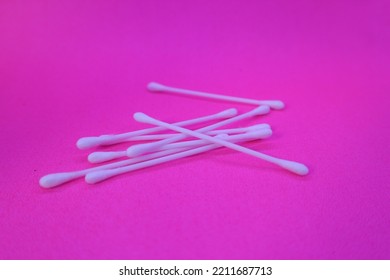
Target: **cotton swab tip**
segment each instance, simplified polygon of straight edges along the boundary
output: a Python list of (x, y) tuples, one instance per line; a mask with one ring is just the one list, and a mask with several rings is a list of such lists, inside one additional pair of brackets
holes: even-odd
[(111, 160), (124, 156), (126, 156), (126, 153), (116, 152), (94, 152), (88, 155), (88, 161), (91, 163), (99, 163)]
[(255, 139), (261, 139), (270, 138), (268, 137), (272, 136), (272, 130), (268, 128), (263, 129), (254, 131), (247, 132), (246, 135), (247, 135), (251, 138), (253, 137)]
[(308, 174), (309, 172), (309, 170), (307, 166), (301, 163), (296, 162), (292, 161), (284, 160), (279, 160), (281, 161), (277, 164), (280, 166), (298, 175), (299, 175), (303, 176)]
[(262, 104), (267, 105), (273, 109), (280, 110), (284, 108), (285, 106), (283, 102), (279, 100), (269, 100), (265, 101), (262, 101)]
[(126, 155), (129, 157), (135, 157), (143, 154), (146, 153), (151, 150), (155, 147), (159, 147), (158, 142), (156, 143), (150, 143), (134, 145), (130, 147), (126, 150)]
[(161, 84), (155, 82), (151, 82), (147, 85), (147, 89), (152, 92), (159, 92), (164, 90), (165, 88), (165, 86)]
[(76, 146), (80, 149), (87, 149), (95, 146), (96, 144), (97, 146), (98, 140), (100, 138), (96, 137), (85, 137), (81, 138), (77, 141)]
[(94, 184), (100, 182), (109, 178), (115, 175), (116, 173), (116, 171), (112, 170), (100, 170), (102, 171), (97, 171), (86, 174), (85, 179), (85, 181), (89, 184)]
[(269, 128), (267, 129), (271, 129), (271, 126), (269, 124), (263, 123), (265, 124), (260, 124), (254, 125), (249, 127), (249, 131), (254, 131)]
[(74, 173), (69, 172), (65, 172), (63, 173), (59, 173), (49, 174), (42, 177), (39, 182), (40, 186), (44, 188), (50, 188), (55, 187), (67, 182), (75, 179), (79, 177), (79, 174), (72, 172)]
[(106, 144), (107, 143), (112, 139), (112, 135), (100, 135), (102, 136), (83, 137), (78, 140), (76, 144), (79, 149), (86, 149)]
[(237, 109), (233, 108), (229, 109), (228, 109), (217, 114), (217, 116), (224, 118), (227, 118), (231, 117), (236, 116), (238, 112)]
[(145, 114), (141, 112), (138, 112), (133, 115), (133, 116), (136, 121), (143, 123), (148, 123), (152, 118)]
[(256, 115), (262, 115), (266, 114), (270, 112), (270, 107), (267, 105), (260, 105), (259, 107), (253, 110), (253, 113)]

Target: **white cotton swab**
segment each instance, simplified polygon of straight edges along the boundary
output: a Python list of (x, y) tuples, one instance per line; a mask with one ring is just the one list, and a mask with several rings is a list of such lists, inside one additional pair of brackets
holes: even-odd
[(73, 171), (49, 174), (44, 176), (40, 179), (39, 184), (44, 188), (52, 188), (63, 184), (84, 176), (90, 172), (107, 169), (120, 167), (151, 159), (160, 157), (185, 150), (186, 149), (178, 149), (176, 150), (166, 150), (138, 157), (120, 161), (108, 164), (86, 169), (77, 171)]
[[(85, 181), (90, 184), (94, 184), (115, 176), (129, 172), (153, 166), (174, 160), (198, 154), (221, 147), (220, 145), (216, 144), (209, 144), (207, 145), (173, 154), (138, 163), (121, 167), (120, 168), (101, 170), (88, 173), (85, 177)], [(210, 138), (222, 138), (227, 140), (225, 141), (240, 142), (254, 140), (253, 136), (257, 135), (261, 135), (263, 133), (272, 134), (271, 130), (267, 129), (262, 130), (264, 131), (250, 132), (240, 135), (226, 136), (228, 135), (220, 135)], [(246, 134), (246, 138), (244, 137)]]
[[(137, 136), (159, 132), (166, 129), (159, 127), (150, 128), (129, 132), (120, 134), (112, 135), (106, 135), (87, 137), (83, 137), (78, 140), (76, 145), (80, 149), (85, 149), (99, 146), (104, 145), (110, 145), (119, 143), (126, 139)], [(189, 120), (187, 120), (175, 123), (175, 125), (182, 126), (197, 124), (213, 120), (220, 119), (229, 118), (237, 115), (237, 110), (233, 108), (214, 114), (210, 115)]]
[(308, 174), (309, 170), (305, 165), (297, 162), (281, 159), (264, 154), (247, 148), (224, 140), (209, 136), (199, 132), (190, 130), (167, 123), (153, 118), (143, 113), (138, 112), (134, 114), (134, 119), (139, 122), (144, 123), (151, 124), (163, 127), (195, 137), (206, 140), (210, 142), (224, 146), (237, 151), (245, 153), (264, 160), (277, 165), (289, 171), (302, 176)]
[(212, 93), (201, 92), (197, 91), (178, 88), (163, 85), (155, 82), (152, 82), (147, 85), (147, 89), (152, 92), (168, 92), (180, 94), (207, 98), (234, 102), (243, 103), (254, 105), (267, 105), (273, 109), (279, 110), (284, 108), (284, 103), (279, 100), (257, 100), (230, 96)]
[[(94, 163), (99, 163), (127, 156), (127, 151), (115, 151), (113, 152), (95, 152), (91, 153), (88, 157), (89, 162)], [(177, 142), (161, 146), (156, 150), (159, 151), (168, 150), (172, 149), (185, 148), (189, 149), (198, 146), (209, 144), (209, 142), (204, 140), (198, 139), (200, 140), (196, 140)], [(248, 134), (253, 133), (253, 135), (260, 135), (256, 138), (261, 139), (267, 138), (272, 134), (272, 130), (269, 128), (265, 128), (260, 130), (247, 132)]]
[[(116, 159), (127, 156), (127, 150), (123, 151), (93, 152), (88, 156), (88, 161), (91, 163), (100, 163)], [(221, 130), (216, 130), (205, 133), (211, 135), (228, 134), (228, 132), (235, 133), (242, 133), (259, 130), (264, 129), (270, 129), (270, 126), (267, 124), (261, 124), (243, 128), (237, 128)], [(191, 141), (187, 141), (170, 144), (165, 145), (158, 148), (158, 150), (163, 150), (177, 148), (185, 147), (189, 147), (198, 145), (199, 141), (203, 142), (200, 144), (208, 144), (204, 140), (195, 140)], [(174, 135), (172, 136), (177, 136), (178, 134)]]
[[(127, 156), (132, 157), (138, 156), (142, 154), (157, 150), (160, 147), (167, 144), (187, 138), (186, 134), (182, 134), (171, 138), (169, 138), (152, 143), (140, 144), (131, 146), (127, 150)], [(222, 121), (209, 126), (204, 127), (195, 131), (202, 133), (213, 130), (219, 127), (241, 120), (258, 115), (263, 115), (269, 113), (271, 107), (264, 105), (262, 105), (248, 112)]]
[[(84, 176), (89, 173), (101, 170), (112, 169), (125, 166), (132, 164), (149, 160), (184, 151), (187, 148), (179, 148), (177, 149), (173, 149), (161, 151), (154, 153), (145, 155), (138, 157), (112, 163), (82, 170), (76, 171), (65, 172), (49, 174), (42, 177), (39, 182), (42, 188), (52, 188), (63, 184)], [(264, 129), (260, 131), (248, 132), (248, 133), (231, 136), (233, 140), (258, 139), (265, 138), (273, 133), (269, 130)], [(230, 138), (227, 139), (230, 140)]]
[[(270, 124), (259, 124), (247, 127), (234, 128), (217, 130), (210, 131), (206, 133), (206, 134), (214, 136), (225, 133), (229, 135), (234, 134), (240, 133), (244, 133), (248, 131), (253, 130), (265, 128), (270, 128)], [(179, 135), (179, 133), (166, 133), (164, 134), (155, 134), (138, 136), (123, 140), (123, 142), (138, 141), (148, 141), (161, 140), (175, 136)]]

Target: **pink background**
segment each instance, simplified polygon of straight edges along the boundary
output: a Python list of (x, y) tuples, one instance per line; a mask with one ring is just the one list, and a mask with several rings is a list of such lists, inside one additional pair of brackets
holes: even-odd
[[(150, 1), (28, 1), (4, 0), (0, 3), (0, 99), (1, 154), (0, 167), (0, 258), (5, 259), (390, 259), (390, 173), (389, 94), (390, 6), (388, 1)], [(170, 122), (209, 114), (233, 107), (245, 112), (254, 107), (169, 95), (148, 93), (144, 88), (150, 80), (187, 88), (260, 99), (282, 99), (287, 105), (285, 111), (274, 111), (266, 117), (241, 122), (237, 126), (267, 121), (274, 129), (274, 136), (266, 142), (251, 143), (246, 146), (277, 156), (306, 163), (312, 171), (307, 177), (296, 176), (249, 156), (225, 149), (124, 175), (90, 187), (81, 179), (50, 191), (40, 188), (38, 182), (40, 177), (49, 173), (85, 168), (87, 151), (76, 150), (75, 143), (79, 137), (127, 131), (147, 126), (133, 122), (132, 114), (139, 110)]]

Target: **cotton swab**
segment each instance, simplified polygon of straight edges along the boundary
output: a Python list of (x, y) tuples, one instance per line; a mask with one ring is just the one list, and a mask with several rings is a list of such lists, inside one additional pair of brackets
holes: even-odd
[(138, 157), (120, 161), (100, 166), (86, 169), (83, 170), (66, 172), (56, 173), (49, 174), (44, 176), (40, 179), (39, 184), (44, 188), (50, 188), (55, 187), (76, 179), (84, 176), (90, 172), (108, 169), (112, 168), (116, 168), (155, 158), (160, 157), (185, 150), (186, 149), (179, 149), (175, 150), (166, 150)]
[[(50, 188), (55, 187), (76, 179), (84, 176), (89, 173), (101, 170), (110, 169), (126, 166), (132, 164), (149, 160), (184, 151), (187, 148), (179, 148), (175, 149), (165, 150), (150, 154), (145, 155), (135, 158), (133, 158), (108, 164), (82, 170), (58, 173), (49, 174), (42, 177), (39, 182), (42, 188)], [(245, 133), (232, 136), (229, 136), (228, 140), (232, 139), (237, 141), (246, 140), (250, 140), (267, 137), (267, 135), (271, 135), (270, 130), (264, 130)]]
[[(220, 145), (216, 144), (209, 144), (197, 148), (188, 150), (173, 154), (142, 162), (118, 168), (101, 170), (88, 173), (85, 177), (85, 181), (90, 184), (94, 184), (115, 176), (129, 172), (144, 168), (149, 167), (174, 160), (205, 152), (211, 150), (221, 147)], [(238, 135), (229, 136), (225, 135), (219, 135), (211, 138), (221, 138), (226, 139), (226, 141), (238, 142), (254, 140), (250, 136), (246, 139), (242, 138)], [(248, 136), (254, 133), (260, 133), (259, 131), (257, 132), (252, 132), (246, 133)], [(267, 131), (270, 132), (270, 130)]]
[[(88, 161), (92, 163), (99, 163), (119, 158), (127, 156), (127, 150), (123, 151), (94, 152), (88, 155)], [(270, 129), (268, 124), (260, 124), (249, 127), (243, 128), (237, 128), (221, 130), (216, 130), (205, 133), (209, 135), (227, 134), (230, 132), (234, 133), (254, 131), (264, 129)], [(192, 140), (194, 141), (177, 142), (179, 143), (168, 144), (160, 147), (158, 150), (163, 150), (177, 148), (185, 147), (189, 147), (199, 145), (199, 141), (201, 141), (201, 144), (208, 144), (203, 140)], [(178, 135), (173, 135), (176, 136)]]
[[(125, 138), (126, 139), (137, 136), (154, 133), (165, 130), (165, 129), (158, 127), (149, 128), (130, 132), (120, 134), (112, 135), (103, 135), (94, 137), (84, 137), (79, 139), (76, 144), (79, 149), (85, 149), (103, 145), (110, 145), (122, 142)], [(197, 118), (195, 119), (187, 120), (175, 123), (175, 125), (182, 126), (197, 124), (213, 120), (220, 119), (229, 118), (237, 115), (237, 110), (233, 108), (220, 112), (219, 113)]]
[(180, 94), (215, 99), (243, 103), (254, 105), (267, 105), (273, 109), (279, 110), (284, 108), (284, 102), (277, 100), (257, 100), (230, 96), (218, 94), (202, 92), (197, 91), (178, 88), (163, 85), (155, 82), (152, 82), (147, 85), (147, 89), (152, 92), (168, 92)]
[(309, 171), (307, 167), (303, 164), (297, 162), (281, 159), (264, 154), (247, 148), (227, 141), (206, 135), (197, 131), (193, 131), (164, 122), (153, 118), (143, 113), (138, 112), (134, 114), (134, 119), (139, 122), (150, 124), (163, 127), (195, 137), (202, 139), (207, 140), (213, 143), (230, 148), (237, 151), (245, 153), (264, 160), (277, 165), (296, 174), (301, 175), (306, 175)]
[[(116, 151), (114, 152), (97, 152), (91, 153), (88, 157), (89, 162), (94, 163), (99, 163), (127, 156), (126, 151)], [(195, 146), (206, 145), (210, 143), (204, 140), (198, 139), (200, 140), (195, 140), (179, 142), (169, 144), (159, 147), (158, 150), (167, 150), (181, 148), (188, 148), (186, 149), (197, 147)], [(272, 135), (272, 130), (268, 128), (260, 130), (247, 132), (249, 136), (252, 133), (257, 136), (258, 139), (263, 139), (267, 138)]]
[[(149, 152), (157, 150), (160, 147), (167, 144), (184, 139), (187, 137), (184, 133), (183, 135), (180, 135), (162, 140), (152, 143), (141, 144), (132, 146), (127, 149), (127, 156), (133, 157)], [(248, 112), (222, 121), (209, 126), (204, 127), (195, 131), (202, 133), (213, 130), (219, 127), (241, 120), (258, 115), (263, 115), (269, 113), (271, 107), (264, 105), (262, 105)]]
[[(178, 133), (166, 133), (162, 134), (153, 134), (137, 136), (124, 139), (119, 142), (114, 143), (116, 144), (125, 142), (142, 141), (149, 141), (160, 140), (168, 138), (179, 135)], [(259, 125), (255, 125), (247, 127), (233, 128), (228, 129), (214, 130), (206, 133), (209, 135), (215, 136), (216, 135), (225, 133), (230, 135), (232, 134), (243, 133), (252, 129), (256, 129), (265, 128), (265, 127), (269, 128), (271, 126), (268, 124), (257, 124)]]

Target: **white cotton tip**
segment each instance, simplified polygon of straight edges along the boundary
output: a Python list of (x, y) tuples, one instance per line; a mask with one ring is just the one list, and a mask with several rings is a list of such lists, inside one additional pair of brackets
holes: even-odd
[(75, 179), (80, 177), (80, 174), (79, 174), (75, 172), (66, 172), (62, 173), (59, 173), (49, 174), (42, 177), (39, 182), (40, 186), (44, 188), (50, 188), (55, 187)]
[(237, 109), (233, 108), (229, 109), (228, 109), (217, 114), (217, 116), (221, 117), (222, 118), (229, 118), (237, 115), (238, 112)]
[(267, 124), (263, 123), (265, 124), (260, 124), (254, 125), (249, 127), (248, 131), (254, 131), (269, 128), (267, 129), (271, 129), (270, 125), (268, 124)]
[(134, 114), (133, 117), (136, 121), (143, 123), (148, 123), (152, 118), (145, 114), (141, 112), (138, 112)]
[(268, 100), (266, 101), (262, 101), (260, 102), (264, 105), (267, 105), (273, 109), (280, 110), (284, 108), (285, 106), (283, 102), (279, 100)]
[(309, 170), (307, 166), (303, 164), (297, 162), (285, 160), (279, 160), (281, 161), (277, 164), (280, 166), (296, 174), (303, 176), (308, 174), (309, 172)]
[(114, 170), (100, 170), (102, 171), (97, 171), (86, 174), (85, 179), (85, 181), (89, 184), (94, 184), (100, 182), (109, 178), (116, 175), (118, 173)]
[(115, 159), (125, 156), (126, 156), (126, 152), (94, 152), (88, 155), (88, 161), (91, 163), (99, 163)]
[(129, 157), (135, 157), (146, 153), (157, 148), (161, 147), (161, 144), (157, 142), (153, 142), (155, 143), (147, 143), (135, 145), (132, 146), (127, 149), (126, 154)]
[(271, 135), (272, 137), (272, 130), (268, 128), (264, 128), (259, 130), (247, 132), (245, 135), (249, 137), (247, 138), (260, 139), (265, 139), (270, 137)]
[(260, 105), (259, 107), (253, 110), (253, 113), (256, 115), (261, 115), (268, 114), (270, 111), (270, 107), (266, 105)]
[(147, 89), (152, 92), (158, 92), (163, 91), (166, 87), (163, 85), (155, 82), (151, 82), (147, 85)]
[(103, 145), (107, 144), (112, 138), (113, 135), (100, 135), (102, 136), (94, 137), (95, 136), (89, 137), (84, 137), (79, 139), (76, 144), (79, 149), (86, 149)]
[(78, 140), (76, 144), (79, 149), (87, 149), (93, 147), (101, 145), (98, 137), (83, 137)]

